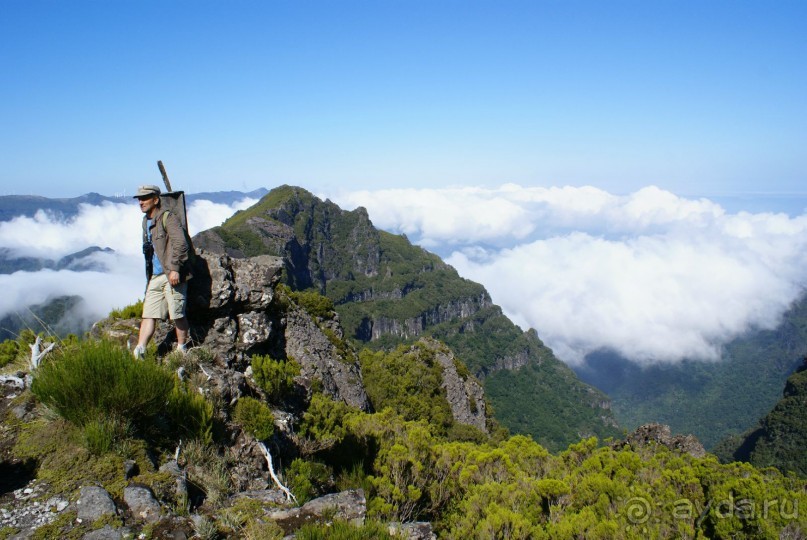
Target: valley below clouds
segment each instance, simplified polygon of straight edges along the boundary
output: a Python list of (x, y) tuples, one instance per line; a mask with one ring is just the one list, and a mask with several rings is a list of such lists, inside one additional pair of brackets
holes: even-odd
[[(578, 364), (592, 351), (608, 349), (640, 364), (692, 360), (717, 361), (724, 344), (750, 330), (775, 328), (787, 308), (803, 294), (807, 281), (807, 214), (731, 212), (709, 199), (688, 199), (652, 186), (622, 196), (591, 187), (538, 188), (507, 184), (497, 188), (395, 189), (318, 194), (349, 210), (364, 206), (376, 227), (401, 235), (441, 256), (465, 277), (483, 284), (509, 317), (524, 329), (533, 328), (564, 362)], [(93, 246), (113, 248), (114, 253), (92, 253), (92, 271), (44, 270), (0, 275), (0, 318), (61, 295), (80, 295), (87, 320), (97, 319), (142, 297), (145, 279), (140, 244), (140, 211), (130, 200), (97, 206), (83, 205), (75, 218), (65, 219), (45, 212), (0, 223), (0, 247), (17, 257), (34, 257), (54, 260)], [(236, 210), (248, 207), (258, 201), (249, 198), (230, 206), (197, 199), (188, 207), (191, 235), (220, 224)]]

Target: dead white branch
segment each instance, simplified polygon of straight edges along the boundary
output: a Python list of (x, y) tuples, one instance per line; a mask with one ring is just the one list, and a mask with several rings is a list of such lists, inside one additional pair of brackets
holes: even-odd
[(42, 340), (41, 336), (37, 336), (35, 343), (30, 346), (32, 352), (31, 356), (30, 365), (32, 371), (37, 369), (39, 366), (43, 357), (51, 351), (54, 347), (56, 343), (52, 343), (43, 351), (41, 351)]
[(200, 369), (207, 378), (207, 381), (209, 381), (212, 379), (212, 375), (211, 375), (205, 370), (203, 365), (199, 364), (199, 367)]
[(274, 470), (271, 454), (263, 442), (258, 442), (259, 447), (262, 451), (266, 458), (270, 475), (274, 482), (278, 487), (286, 496), (286, 500), (292, 500), (297, 504), (297, 499), (290, 491), (290, 490), (281, 483)]

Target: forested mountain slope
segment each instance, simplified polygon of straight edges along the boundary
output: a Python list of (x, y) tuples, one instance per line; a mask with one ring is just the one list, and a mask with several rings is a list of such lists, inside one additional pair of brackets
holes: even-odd
[(606, 352), (589, 355), (586, 365), (576, 369), (580, 378), (607, 393), (612, 400), (614, 414), (621, 425), (631, 429), (648, 422), (658, 422), (669, 425), (676, 433), (693, 433), (709, 449), (726, 436), (740, 434), (753, 425), (776, 404), (785, 381), (799, 365), (807, 350), (807, 295), (792, 306), (776, 329), (752, 331), (726, 345), (721, 359), (715, 362), (692, 361), (684, 360), (677, 364), (657, 365), (643, 368), (619, 356)]

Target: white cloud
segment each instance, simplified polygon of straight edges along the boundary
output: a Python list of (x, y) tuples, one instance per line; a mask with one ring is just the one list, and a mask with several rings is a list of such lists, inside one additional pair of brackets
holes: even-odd
[[(0, 275), (0, 317), (10, 313), (25, 311), (28, 306), (44, 302), (51, 298), (64, 295), (78, 295), (85, 299), (84, 309), (89, 320), (97, 320), (107, 315), (111, 309), (123, 307), (142, 297), (145, 284), (144, 267), (141, 244), (141, 224), (142, 214), (136, 204), (105, 203), (99, 206), (81, 205), (78, 215), (73, 219), (61, 220), (41, 210), (32, 218), (22, 216), (0, 223), (0, 248), (9, 248), (16, 256), (31, 256), (55, 260), (93, 245), (112, 248), (115, 253), (94, 253), (91, 259), (109, 272), (39, 271)], [(257, 200), (245, 199), (231, 206), (203, 200), (194, 201), (188, 208), (188, 221), (191, 234), (220, 224), (237, 210), (251, 206)]]
[(0, 247), (10, 248), (17, 255), (53, 259), (57, 259), (90, 246), (109, 247), (123, 253), (139, 253), (141, 248), (139, 226), (141, 214), (138, 207), (132, 204), (115, 204), (107, 202), (100, 206), (85, 204), (80, 205), (78, 216), (69, 220), (61, 220), (43, 211), (38, 211), (34, 217), (19, 216), (9, 221), (0, 222)]
[(142, 256), (116, 254), (112, 253), (98, 253), (92, 256), (109, 268), (110, 272), (92, 271), (79, 272), (64, 270), (60, 271), (46, 270), (35, 272), (16, 272), (12, 274), (0, 274), (0, 288), (4, 293), (0, 298), (0, 317), (16, 313), (25, 315), (29, 306), (43, 303), (53, 298), (68, 295), (75, 295), (84, 298), (84, 303), (79, 306), (80, 312), (72, 315), (79, 316), (88, 321), (96, 321), (106, 316), (112, 309), (127, 306), (142, 298), (145, 284)]
[(236, 211), (248, 208), (259, 201), (256, 199), (246, 198), (235, 203), (231, 206), (212, 202), (208, 200), (197, 200), (190, 204), (188, 210), (188, 225), (191, 236), (208, 229), (220, 225)]
[(675, 361), (685, 358), (709, 360), (718, 359), (722, 345), (751, 328), (773, 328), (789, 305), (802, 294), (807, 283), (807, 216), (792, 218), (782, 214), (728, 214), (718, 205), (706, 199), (687, 200), (652, 185), (627, 196), (617, 196), (592, 187), (528, 188), (510, 184), (496, 189), (460, 188), (441, 190), (386, 190), (346, 194), (333, 199), (346, 207), (365, 206), (376, 226), (407, 234), (412, 240), (449, 255), (446, 259), (464, 276), (483, 284), (506, 313), (523, 328), (533, 327), (561, 358), (571, 363), (580, 361), (587, 353), (600, 348), (611, 348), (639, 363)]

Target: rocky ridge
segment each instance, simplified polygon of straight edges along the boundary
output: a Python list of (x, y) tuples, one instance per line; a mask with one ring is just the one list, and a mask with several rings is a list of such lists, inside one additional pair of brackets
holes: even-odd
[[(230, 475), (236, 490), (227, 503), (235, 506), (241, 500), (259, 501), (263, 509), (262, 518), (279, 526), (290, 535), (303, 523), (339, 519), (361, 523), (366, 513), (366, 501), (361, 490), (333, 493), (299, 506), (289, 500), (270, 478), (267, 459), (258, 441), (244, 433), (231, 420), (231, 407), (245, 396), (262, 396), (262, 391), (252, 378), (250, 359), (255, 354), (296, 360), (302, 368), (295, 381), (297, 390), (284, 405), (274, 408), (275, 432), (269, 444), (278, 458), (287, 462), (300, 453), (295, 428), (301, 409), (315, 387), (330, 397), (365, 411), (371, 409), (355, 353), (341, 340), (343, 332), (337, 315), (323, 318), (309, 313), (278, 287), (283, 261), (269, 256), (238, 259), (199, 250), (197, 276), (189, 292), (191, 329), (195, 344), (180, 368), (181, 376), (201, 381), (200, 391), (216, 399), (221, 408), (215, 411), (229, 432)], [(170, 532), (172, 538), (189, 538), (205, 524), (204, 506), (188, 518), (177, 514), (170, 500), (195, 499), (187, 478), (193, 466), (184, 463), (182, 450), (177, 448), (177, 458), (161, 464), (124, 463), (118, 474), (126, 484), (118, 498), (98, 485), (84, 485), (75, 493), (54, 493), (48, 483), (36, 479), (0, 497), (0, 526), (16, 532), (8, 538), (27, 538), (45, 527), (82, 531), (83, 538), (132, 538), (145, 526)], [(425, 345), (436, 350), (444, 375), (444, 391), (456, 421), (486, 431), (485, 398), (481, 385), (471, 377), (460, 375), (458, 361), (446, 347), (432, 340)], [(90, 334), (96, 339), (111, 339), (131, 348), (139, 321), (107, 319), (97, 323)], [(36, 420), (38, 409), (12, 404), (19, 396), (11, 386), (6, 387), (1, 413), (25, 422)], [(402, 538), (433, 538), (429, 524), (391, 524), (389, 529)], [(167, 478), (161, 493), (140, 482), (138, 470), (154, 466)], [(160, 323), (154, 338), (161, 354), (170, 354), (174, 337), (170, 323)]]
[[(375, 229), (365, 209), (343, 210), (330, 201), (322, 201), (300, 188), (284, 186), (274, 189), (252, 208), (237, 213), (221, 226), (202, 232), (194, 238), (195, 245), (208, 251), (237, 258), (268, 254), (284, 259), (284, 281), (294, 290), (316, 290), (333, 301), (347, 339), (375, 349), (388, 349), (429, 336), (447, 344), (481, 382), (497, 414), (497, 420), (513, 431), (528, 433), (553, 451), (564, 447), (583, 433), (606, 437), (618, 435), (606, 395), (585, 384), (543, 344), (534, 330), (523, 331), (506, 318), (482, 286), (460, 277), (455, 270), (436, 256), (408, 242), (407, 238)], [(549, 393), (547, 400), (567, 403), (561, 410), (549, 411), (534, 407), (515, 415), (508, 412), (508, 403), (515, 398), (528, 405), (528, 395), (510, 396), (511, 391)], [(516, 388), (503, 381), (514, 371), (523, 382)], [(546, 419), (557, 426), (551, 430), (545, 429)]]

